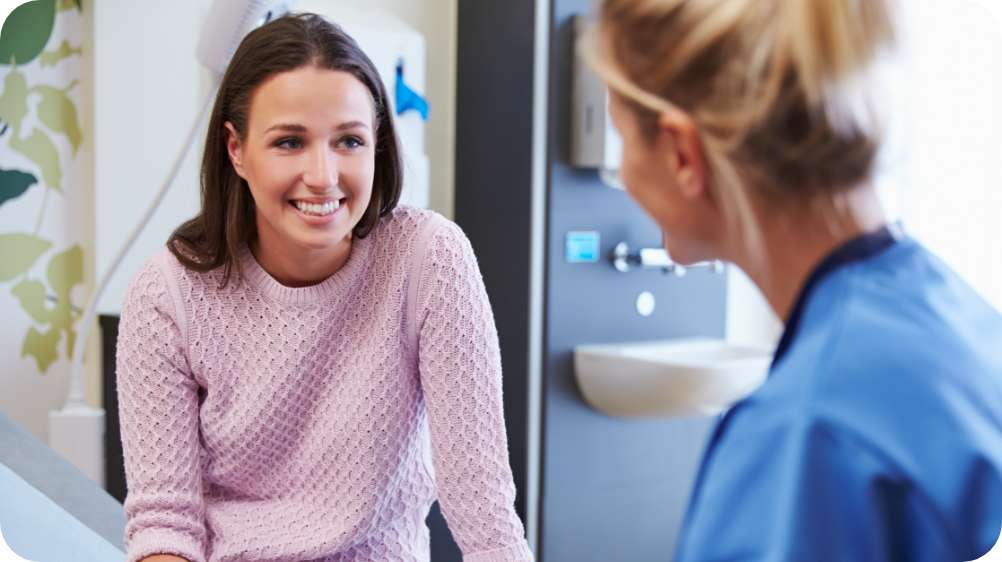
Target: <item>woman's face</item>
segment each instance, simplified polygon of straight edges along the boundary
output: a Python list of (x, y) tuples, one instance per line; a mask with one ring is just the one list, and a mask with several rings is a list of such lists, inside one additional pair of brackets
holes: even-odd
[(248, 115), (246, 136), (242, 141), (232, 125), (227, 121), (229, 155), (236, 171), (248, 183), (256, 208), (257, 231), (262, 246), (290, 251), (326, 251), (350, 241), (352, 231), (362, 217), (371, 199), (375, 161), (375, 114), (373, 100), (366, 86), (349, 73), (307, 66), (274, 75), (258, 86), (251, 99)]
[(636, 111), (627, 104), (620, 95), (614, 93), (610, 94), (609, 110), (612, 121), (622, 137), (623, 147), (620, 175), (628, 193), (658, 225), (664, 234), (664, 246), (675, 261), (686, 264), (719, 257), (713, 242), (719, 238), (715, 231), (720, 225), (716, 210), (704, 186), (704, 178), (698, 135), (690, 123), (674, 123), (671, 116), (660, 116), (653, 136), (645, 130)]

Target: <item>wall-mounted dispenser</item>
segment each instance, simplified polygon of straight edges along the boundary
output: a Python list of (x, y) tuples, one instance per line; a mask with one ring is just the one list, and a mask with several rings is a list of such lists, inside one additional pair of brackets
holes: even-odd
[[(612, 123), (608, 111), (609, 92), (603, 81), (590, 68), (580, 55), (575, 54), (573, 67), (574, 71), (572, 90), (571, 146), (570, 163), (576, 167), (597, 169), (603, 182), (611, 187), (623, 189), (618, 173), (622, 154), (622, 139)], [(590, 20), (585, 16), (577, 16), (574, 20), (574, 30), (575, 42), (587, 29)]]

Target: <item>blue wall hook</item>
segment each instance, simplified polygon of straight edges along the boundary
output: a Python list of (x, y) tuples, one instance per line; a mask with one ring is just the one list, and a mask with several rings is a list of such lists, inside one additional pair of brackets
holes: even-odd
[(428, 117), (429, 107), (427, 100), (405, 83), (404, 76), (403, 60), (399, 60), (396, 66), (395, 102), (397, 115), (400, 115), (410, 110), (415, 110), (420, 114), (423, 121), (427, 121)]

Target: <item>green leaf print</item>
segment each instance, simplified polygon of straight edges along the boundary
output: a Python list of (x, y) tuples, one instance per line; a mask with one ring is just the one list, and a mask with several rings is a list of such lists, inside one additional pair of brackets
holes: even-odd
[(11, 291), (21, 306), (36, 323), (46, 324), (52, 322), (53, 316), (53, 312), (46, 303), (47, 299), (46, 287), (39, 281), (26, 279), (14, 286)]
[(28, 93), (27, 81), (22, 73), (16, 69), (10, 69), (4, 81), (4, 89), (0, 99), (0, 119), (12, 127), (14, 137), (18, 136), (23, 119), (28, 113), (27, 97)]
[(0, 169), (0, 207), (8, 201), (18, 197), (27, 191), (30, 187), (38, 182), (37, 178), (32, 174), (15, 170), (4, 170)]
[(59, 0), (57, 11), (65, 11), (75, 9), (82, 12), (81, 0)]
[(61, 192), (62, 171), (60, 167), (58, 151), (51, 139), (42, 130), (35, 128), (27, 139), (22, 139), (14, 135), (9, 142), (10, 148), (24, 155), (39, 167), (45, 186)]
[(75, 245), (67, 250), (53, 256), (49, 263), (46, 276), (50, 289), (55, 293), (54, 300), (48, 296), (46, 287), (41, 282), (33, 280), (25, 280), (17, 284), (12, 291), (22, 307), (34, 321), (49, 328), (43, 333), (33, 326), (29, 328), (22, 346), (22, 356), (34, 357), (40, 371), (44, 373), (52, 362), (58, 358), (58, 343), (65, 340), (65, 356), (71, 358), (77, 335), (73, 324), (80, 315), (80, 311), (74, 307), (71, 301), (71, 290), (83, 281), (83, 253), (79, 245)]
[(28, 271), (39, 257), (51, 247), (51, 243), (35, 236), (24, 234), (0, 234), (0, 256), (4, 256), (0, 261), (0, 282), (9, 281)]
[(70, 292), (74, 286), (83, 281), (83, 253), (81, 247), (76, 245), (63, 252), (54, 256), (50, 261), (47, 271), (47, 280), (60, 302), (69, 303)]
[(47, 51), (42, 53), (39, 58), (42, 68), (51, 67), (72, 56), (82, 56), (82, 48), (79, 47), (75, 48), (71, 47), (68, 41), (63, 40), (58, 49), (53, 51)]
[[(38, 114), (41, 121), (52, 130), (67, 136), (75, 154), (79, 147), (82, 138), (76, 109), (73, 103), (64, 91), (50, 86), (34, 86), (29, 92), (41, 94), (42, 100), (38, 107)], [(75, 85), (75, 81), (66, 89), (68, 90)]]
[(57, 347), (59, 342), (60, 336), (59, 331), (53, 328), (43, 333), (31, 326), (23, 342), (21, 356), (26, 357), (30, 356), (34, 358), (40, 372), (44, 374), (48, 368), (58, 357)]
[(47, 278), (50, 287), (55, 293), (56, 299), (55, 306), (52, 311), (52, 328), (66, 333), (66, 356), (71, 358), (75, 344), (76, 334), (74, 327), (75, 317), (81, 314), (74, 309), (71, 299), (71, 292), (73, 287), (83, 282), (83, 252), (79, 245), (75, 245), (67, 250), (54, 256), (48, 265)]
[(56, 10), (56, 0), (34, 0), (25, 3), (14, 9), (7, 18), (0, 30), (0, 64), (12, 64), (23, 65), (32, 61), (41, 53), (48, 41), (53, 28)]

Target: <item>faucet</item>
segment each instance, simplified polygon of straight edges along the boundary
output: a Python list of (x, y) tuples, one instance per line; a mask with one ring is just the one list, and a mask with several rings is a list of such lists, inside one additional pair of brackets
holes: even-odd
[(642, 248), (632, 251), (627, 242), (620, 242), (615, 246), (611, 256), (612, 265), (620, 272), (628, 272), (635, 267), (639, 267), (643, 269), (661, 269), (666, 273), (670, 273), (678, 277), (684, 276), (688, 269), (705, 267), (710, 269), (715, 273), (722, 273), (724, 269), (724, 263), (718, 260), (699, 262), (688, 266), (684, 266), (673, 261), (665, 248)]

